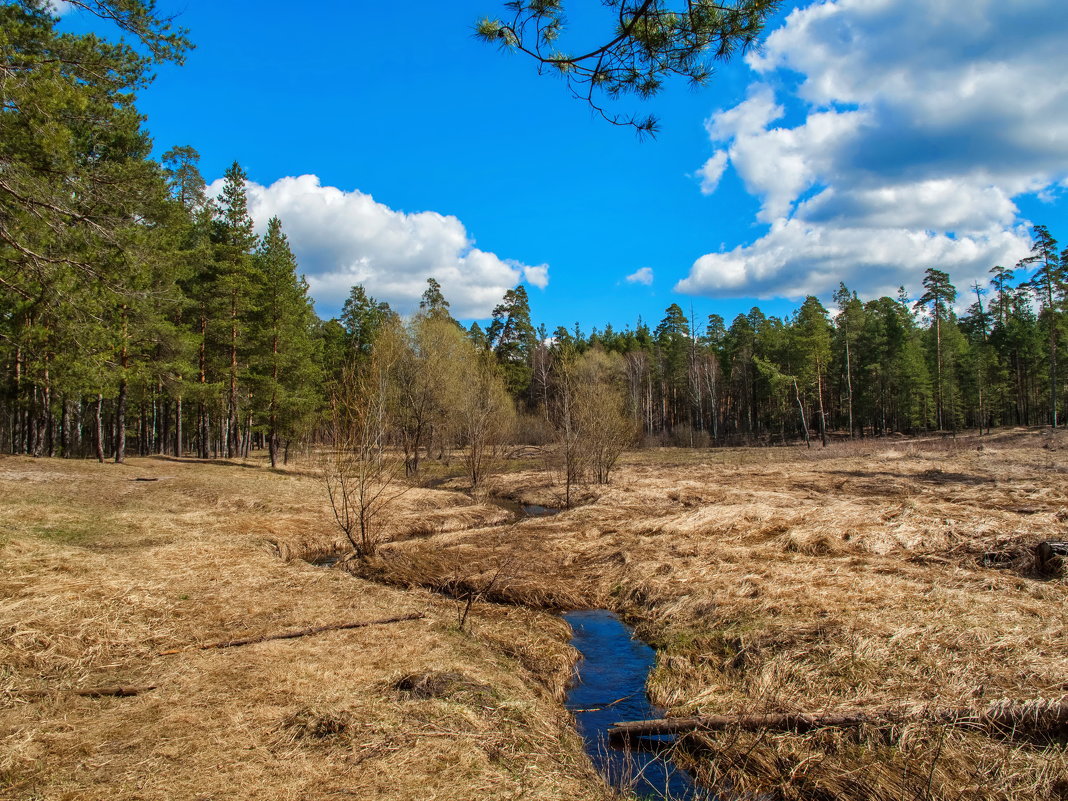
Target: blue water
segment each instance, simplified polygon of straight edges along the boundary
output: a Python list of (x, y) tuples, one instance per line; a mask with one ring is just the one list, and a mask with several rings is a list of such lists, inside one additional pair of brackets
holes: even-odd
[[(605, 610), (588, 610), (565, 613), (564, 618), (574, 630), (572, 645), (582, 653), (575, 682), (568, 694), (567, 706), (575, 716), (587, 750), (596, 767), (611, 785), (644, 799), (715, 799), (714, 795), (697, 788), (689, 775), (652, 750), (612, 747), (608, 741), (607, 729), (617, 722), (662, 717), (663, 711), (649, 702), (645, 687), (648, 672), (655, 665), (655, 653), (651, 647), (633, 637), (631, 630), (614, 614)], [(659, 741), (650, 739), (648, 744), (655, 747)], [(669, 738), (659, 745), (670, 745)]]

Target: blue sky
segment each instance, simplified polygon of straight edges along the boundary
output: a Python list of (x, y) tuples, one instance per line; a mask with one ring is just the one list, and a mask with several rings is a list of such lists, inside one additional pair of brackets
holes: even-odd
[[(724, 66), (703, 90), (674, 85), (649, 104), (623, 99), (615, 107), (660, 116), (663, 131), (650, 142), (600, 120), (522, 56), (502, 54), (471, 37), (478, 16), (501, 14), (500, 0), (325, 5), (313, 13), (273, 0), (253, 4), (158, 0), (160, 12), (176, 15), (197, 46), (182, 67), (165, 66), (139, 100), (159, 154), (175, 144), (199, 149), (204, 176), (213, 182), (235, 158), (249, 171), (252, 207), (261, 228), (270, 214), (280, 215), (323, 316), (334, 315), (354, 281), (407, 312), (432, 274), (464, 318), (484, 318), (508, 286), (526, 280), (536, 322), (624, 327), (641, 316), (654, 325), (673, 301), (703, 320), (713, 311), (729, 319), (756, 304), (772, 315), (788, 313), (809, 292), (826, 300), (841, 280), (867, 297), (918, 285), (926, 266), (944, 268), (962, 290), (996, 263), (1013, 263), (1027, 251), (1027, 222), (1046, 223), (1060, 240), (1068, 240), (1064, 195), (1068, 173), (1068, 7), (1062, 0), (970, 1), (963, 10), (954, 0), (841, 0), (789, 3), (773, 22), (763, 51)], [(603, 9), (589, 0), (572, 0), (572, 49), (603, 39)]]

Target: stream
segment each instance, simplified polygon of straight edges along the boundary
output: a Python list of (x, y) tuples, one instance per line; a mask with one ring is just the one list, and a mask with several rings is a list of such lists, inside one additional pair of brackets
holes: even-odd
[[(570, 644), (582, 654), (565, 705), (574, 715), (587, 752), (595, 766), (610, 786), (632, 798), (671, 801), (717, 801), (716, 794), (698, 787), (688, 773), (675, 766), (669, 756), (674, 737), (644, 737), (641, 742), (618, 747), (609, 743), (608, 731), (614, 723), (663, 717), (663, 710), (651, 704), (645, 690), (648, 673), (655, 665), (655, 652), (650, 646), (633, 636), (633, 632), (611, 611), (600, 609), (566, 612), (562, 616), (574, 633)], [(521, 504), (513, 500), (494, 497), (491, 502), (513, 513), (516, 519), (553, 515), (561, 511), (555, 508)], [(332, 568), (344, 554), (336, 552), (321, 555), (308, 561), (316, 566)]]
[(689, 801), (710, 801), (717, 796), (696, 786), (689, 774), (676, 767), (662, 752), (671, 744), (671, 739), (644, 738), (649, 748), (617, 748), (609, 744), (607, 731), (615, 722), (663, 717), (663, 711), (650, 703), (644, 687), (648, 673), (655, 663), (655, 652), (650, 646), (633, 637), (631, 630), (613, 613), (605, 610), (585, 610), (565, 613), (564, 617), (574, 632), (571, 644), (583, 654), (574, 683), (568, 693), (567, 706), (575, 716), (588, 753), (597, 768), (611, 786), (643, 799), (685, 799)]

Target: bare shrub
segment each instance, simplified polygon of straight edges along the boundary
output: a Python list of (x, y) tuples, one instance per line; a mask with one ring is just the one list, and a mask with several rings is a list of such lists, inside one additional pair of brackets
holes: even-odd
[(501, 449), (510, 437), (515, 425), (515, 409), (494, 360), (490, 354), (476, 352), (472, 350), (462, 367), (462, 378), (456, 396), (453, 418), (464, 452), (464, 462), (473, 490), (480, 486), (501, 454)]
[(390, 447), (389, 380), (391, 362), (377, 347), (368, 360), (348, 366), (331, 400), (330, 428), (333, 446), (323, 454), (322, 477), (336, 524), (349, 542), (358, 558), (366, 558), (374, 555), (383, 539), (391, 505), (410, 488), (400, 479), (405, 462), (396, 449)]

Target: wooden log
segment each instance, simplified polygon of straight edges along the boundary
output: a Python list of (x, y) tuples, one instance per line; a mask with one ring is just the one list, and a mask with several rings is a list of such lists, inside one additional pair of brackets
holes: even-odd
[(803, 732), (832, 727), (855, 727), (867, 724), (883, 725), (906, 722), (925, 722), (977, 727), (1002, 731), (1048, 731), (1068, 726), (1068, 702), (1061, 699), (1024, 702), (1001, 702), (980, 710), (965, 708), (941, 708), (914, 710), (898, 709), (861, 709), (841, 711), (751, 715), (713, 715), (671, 718), (617, 723), (609, 729), (610, 737), (617, 740), (627, 740), (635, 737), (669, 735), (691, 732), (733, 729), (748, 731), (766, 730)]
[(1035, 565), (1038, 572), (1049, 575), (1060, 571), (1061, 565), (1054, 561), (1058, 559), (1068, 561), (1068, 542), (1062, 541), (1045, 541), (1039, 543), (1035, 548)]
[(425, 618), (425, 614), (420, 612), (392, 618), (367, 621), (331, 624), (286, 632), (232, 640), (207, 643), (186, 648), (175, 649), (159, 652), (160, 656), (177, 654), (185, 651), (217, 649), (237, 647), (274, 640), (293, 639), (331, 631), (346, 630), (378, 625), (383, 625)]

